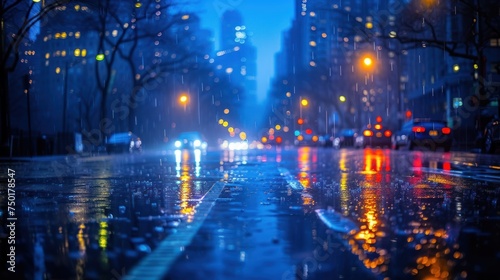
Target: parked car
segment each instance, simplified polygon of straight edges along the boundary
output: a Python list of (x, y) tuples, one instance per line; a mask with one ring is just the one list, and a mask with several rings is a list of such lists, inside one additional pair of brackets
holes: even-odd
[(483, 136), (482, 147), (482, 151), (485, 153), (494, 153), (499, 146), (500, 148), (500, 119), (496, 118), (495, 118), (489, 122), (484, 130)]
[(196, 131), (191, 131), (187, 132), (184, 132), (180, 133), (174, 142), (174, 148), (177, 149), (184, 149), (193, 150), (197, 149), (202, 150), (206, 150), (208, 145), (206, 140), (205, 139), (202, 134)]
[(355, 145), (356, 138), (358, 137), (358, 130), (353, 128), (343, 128), (345, 129), (341, 129), (334, 139), (333, 144), (334, 142), (334, 147), (339, 148), (350, 147), (354, 147)]
[(478, 141), (480, 145), (482, 152), (487, 153), (494, 153), (499, 146), (500, 148), (500, 131), (499, 104), (499, 97), (492, 97), (485, 106), (481, 109), (480, 116), (478, 122), (478, 129), (480, 133)]
[(380, 147), (382, 148), (387, 147), (391, 147), (392, 143), (391, 136), (392, 138), (392, 133), (391, 129), (380, 123), (374, 124), (368, 124), (362, 133), (362, 139), (361, 144), (359, 139), (355, 140), (355, 145), (360, 145), (364, 148), (369, 147), (367, 146), (374, 147)]
[(450, 151), (452, 144), (452, 135), (451, 130), (444, 121), (439, 121), (428, 119), (414, 119), (404, 124), (400, 131), (397, 132), (392, 139), (394, 149), (398, 149), (401, 147), (406, 147), (410, 150), (412, 150), (416, 147), (426, 147), (433, 151), (439, 148), (443, 148), (446, 152)]
[(107, 139), (106, 144), (106, 150), (108, 154), (117, 153), (124, 153), (128, 152), (131, 153), (135, 153), (142, 152), (142, 140), (136, 135), (131, 132), (121, 132), (119, 133), (114, 133)]

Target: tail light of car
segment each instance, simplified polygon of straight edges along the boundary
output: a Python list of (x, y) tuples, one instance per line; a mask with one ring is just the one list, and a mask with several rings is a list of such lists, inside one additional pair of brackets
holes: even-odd
[(425, 130), (425, 127), (419, 126), (414, 126), (413, 128), (412, 126), (412, 131), (414, 132), (421, 133), (425, 132), (426, 128)]
[(386, 130), (384, 133), (384, 136), (387, 137), (391, 137), (392, 133), (390, 130)]
[(364, 130), (363, 133), (364, 136), (369, 137), (373, 136), (373, 132), (370, 130)]
[(451, 133), (451, 129), (448, 127), (443, 127), (441, 130), (442, 134), (446, 134), (446, 135)]

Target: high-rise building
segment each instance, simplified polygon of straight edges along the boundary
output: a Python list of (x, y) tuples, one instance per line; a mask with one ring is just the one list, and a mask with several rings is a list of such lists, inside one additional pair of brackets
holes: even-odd
[(236, 10), (228, 10), (222, 15), (221, 26), (221, 36), (220, 49), (216, 54), (215, 64), (221, 75), (227, 77), (233, 88), (225, 97), (225, 101), (229, 107), (220, 109), (229, 109), (230, 115), (225, 117), (233, 119), (240, 128), (250, 129), (254, 124), (257, 89), (256, 73), (257, 69), (256, 64), (256, 49), (252, 44), (250, 31), (244, 23), (240, 12)]
[[(382, 116), (389, 125), (395, 126), (395, 118), (389, 117), (395, 115), (400, 109), (397, 101), (399, 95), (398, 78), (398, 67), (395, 63), (393, 54), (389, 48), (368, 35), (376, 30), (376, 12), (387, 6), (390, 1), (370, 0), (342, 0), (337, 1), (315, 0), (295, 0), (295, 16), (292, 27), (286, 35), (282, 53), (277, 58), (282, 59), (275, 65), (284, 65), (287, 69), (280, 69), (276, 82), (275, 96), (279, 101), (275, 104), (292, 119), (296, 129), (301, 130), (305, 125), (297, 126), (296, 119), (300, 118), (318, 134), (333, 134), (337, 128), (359, 128), (373, 121), (378, 116)], [(302, 98), (307, 98), (311, 106), (307, 109), (300, 106)], [(360, 61), (369, 56), (373, 62), (371, 66), (363, 65)]]

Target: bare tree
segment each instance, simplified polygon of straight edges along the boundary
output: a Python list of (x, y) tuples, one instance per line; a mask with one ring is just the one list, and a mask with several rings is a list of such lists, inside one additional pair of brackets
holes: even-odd
[(19, 50), (20, 45), (27, 40), (29, 40), (28, 35), (33, 26), (49, 15), (58, 7), (70, 2), (70, 0), (47, 0), (42, 3), (38, 1), (12, 0), (2, 0), (0, 3), (0, 94), (0, 145), (5, 146), (8, 142), (11, 128), (10, 123), (9, 94), (9, 74), (15, 70), (18, 64), (20, 55)]

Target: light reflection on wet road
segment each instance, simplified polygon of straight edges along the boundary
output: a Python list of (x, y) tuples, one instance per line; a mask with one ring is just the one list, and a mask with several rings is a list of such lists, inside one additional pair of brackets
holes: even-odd
[[(18, 226), (18, 264), (25, 277), (43, 276), (49, 279), (119, 279), (130, 271), (133, 265), (152, 251), (181, 224), (190, 223), (197, 214), (196, 207), (215, 182), (225, 182), (224, 188), (191, 244), (182, 249), (178, 260), (169, 269), (168, 279), (431, 279), (488, 279), (496, 274), (495, 264), (500, 263), (500, 175), (498, 157), (461, 153), (441, 153), (394, 151), (377, 149), (353, 150), (303, 148), (291, 150), (211, 153), (207, 154), (175, 153), (165, 155), (104, 157), (82, 159), (70, 158), (63, 161), (46, 161), (2, 163), (5, 167), (15, 168), (18, 175), (17, 201), (20, 220)], [(331, 228), (345, 219), (353, 223), (356, 229), (346, 234)], [(316, 215), (317, 208), (332, 213), (330, 229)], [(1, 197), (0, 204), (5, 212), (6, 200)]]

